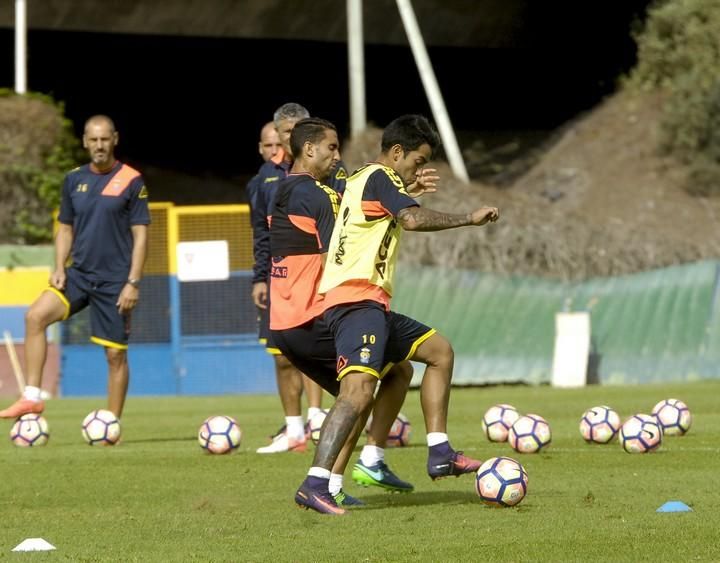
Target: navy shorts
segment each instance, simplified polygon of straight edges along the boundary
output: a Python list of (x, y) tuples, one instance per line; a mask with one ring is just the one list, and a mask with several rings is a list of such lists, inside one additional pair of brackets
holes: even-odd
[(336, 376), (339, 381), (349, 371), (359, 371), (369, 373), (381, 379), (394, 364), (411, 358), (420, 344), (435, 333), (434, 329), (404, 315), (387, 310), (380, 304), (373, 301), (363, 301), (357, 303), (337, 305), (324, 312), (323, 321), (333, 336), (336, 350)]
[(55, 288), (49, 289), (61, 298), (67, 307), (67, 312), (63, 320), (90, 306), (91, 341), (104, 346), (122, 349), (127, 348), (130, 331), (130, 314), (121, 315), (118, 311), (117, 304), (118, 298), (126, 282), (122, 281), (103, 282), (89, 280), (85, 275), (70, 267), (67, 271), (66, 285), (64, 290), (60, 291)]

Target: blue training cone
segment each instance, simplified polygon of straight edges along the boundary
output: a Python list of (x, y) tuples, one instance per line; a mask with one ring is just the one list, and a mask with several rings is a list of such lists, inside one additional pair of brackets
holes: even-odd
[(680, 501), (668, 501), (658, 508), (655, 512), (690, 512), (694, 510), (684, 503)]

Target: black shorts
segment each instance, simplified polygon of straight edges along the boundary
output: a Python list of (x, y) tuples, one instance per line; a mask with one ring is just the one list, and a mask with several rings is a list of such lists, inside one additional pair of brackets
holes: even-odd
[(299, 370), (305, 374), (333, 396), (337, 396), (339, 392), (339, 382), (337, 378), (335, 341), (332, 334), (320, 317), (297, 327), (281, 330), (270, 330), (272, 338), (281, 353)]
[(269, 306), (265, 309), (257, 308), (258, 314), (257, 318), (258, 326), (259, 342), (265, 346), (266, 352), (272, 355), (279, 355), (282, 353), (277, 346), (269, 326)]
[[(383, 307), (375, 302), (366, 301), (358, 304), (341, 305), (326, 311), (325, 315), (298, 327), (279, 331), (272, 331), (274, 340), (281, 352), (300, 370), (333, 395), (338, 395), (339, 381), (348, 371), (363, 371), (371, 373), (380, 379), (397, 363), (409, 359), (420, 344), (433, 334), (435, 330), (401, 314), (385, 311)], [(331, 328), (340, 326), (339, 338)]]
[(122, 281), (103, 282), (90, 280), (77, 270), (68, 268), (65, 290), (61, 291), (53, 287), (47, 289), (58, 295), (67, 308), (67, 312), (63, 320), (90, 306), (91, 341), (104, 346), (122, 349), (127, 348), (130, 331), (130, 314), (121, 315), (118, 311), (117, 304), (118, 298), (126, 282)]

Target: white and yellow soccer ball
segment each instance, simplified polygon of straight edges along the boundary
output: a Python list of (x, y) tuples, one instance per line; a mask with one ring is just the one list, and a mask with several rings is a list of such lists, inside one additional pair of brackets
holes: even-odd
[(551, 430), (547, 421), (540, 415), (531, 413), (518, 418), (512, 426), (508, 434), (508, 442), (514, 450), (520, 453), (536, 453), (548, 446), (551, 442)]
[(329, 412), (329, 409), (321, 409), (316, 413), (312, 416), (308, 423), (308, 428), (312, 442), (317, 445), (319, 443), (321, 430), (323, 424)]
[(487, 460), (481, 465), (476, 474), (475, 487), (477, 493), (484, 503), (494, 507), (509, 507), (517, 505), (526, 496), (528, 483), (528, 474), (520, 463), (512, 458), (504, 457), (494, 457)]
[(658, 420), (662, 428), (664, 436), (671, 435), (683, 435), (690, 429), (692, 422), (692, 416), (686, 404), (681, 400), (670, 398), (659, 402), (652, 408), (652, 413)]
[(606, 405), (601, 405), (589, 409), (582, 415), (579, 426), (581, 434), (584, 440), (590, 443), (595, 443), (604, 444), (610, 442), (617, 434), (621, 425), (621, 420), (619, 414), (612, 408)]
[(650, 415), (640, 413), (632, 416), (625, 421), (621, 427), (619, 433), (619, 441), (624, 450), (629, 453), (646, 453), (656, 451), (661, 445), (663, 437), (662, 427), (655, 417)]
[(481, 424), (482, 429), (487, 438), (493, 442), (507, 442), (509, 430), (520, 415), (516, 408), (509, 404), (502, 403), (491, 406), (484, 414)]
[(198, 441), (201, 447), (208, 452), (214, 454), (226, 454), (238, 448), (241, 442), (242, 432), (236, 420), (230, 416), (220, 415), (208, 417), (201, 425), (198, 432)]
[(98, 409), (92, 411), (84, 418), (81, 429), (84, 440), (90, 445), (99, 445), (108, 446), (116, 444), (119, 440), (121, 436), (121, 426), (120, 421), (113, 412), (105, 409)]
[(10, 438), (13, 444), (20, 447), (32, 447), (45, 445), (49, 439), (49, 427), (45, 418), (39, 414), (25, 414), (18, 418), (13, 425), (10, 432)]

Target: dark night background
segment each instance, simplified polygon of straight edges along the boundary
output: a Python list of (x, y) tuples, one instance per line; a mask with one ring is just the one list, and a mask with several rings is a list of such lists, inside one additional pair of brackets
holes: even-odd
[[(131, 164), (229, 180), (242, 185), (261, 163), (256, 151), (258, 130), (280, 104), (293, 100), (306, 106), (313, 114), (332, 120), (344, 135), (349, 127), (347, 52), (345, 43), (248, 39), (230, 39), (30, 30), (28, 38), (28, 90), (47, 93), (64, 103), (79, 135), (84, 119), (95, 113), (106, 113), (114, 118), (122, 138), (117, 155)], [(553, 130), (576, 115), (591, 108), (615, 88), (617, 79), (635, 63), (635, 44), (629, 31), (643, 18), (648, 1), (616, 1), (585, 12), (582, 6), (566, 5), (533, 9), (513, 48), (428, 48), (453, 126), (459, 131), (461, 146), (479, 138)], [(368, 121), (381, 126), (403, 112), (431, 113), (409, 47), (367, 45), (365, 53)], [(13, 86), (13, 30), (4, 28), (0, 32), (1, 53), (0, 86)]]

